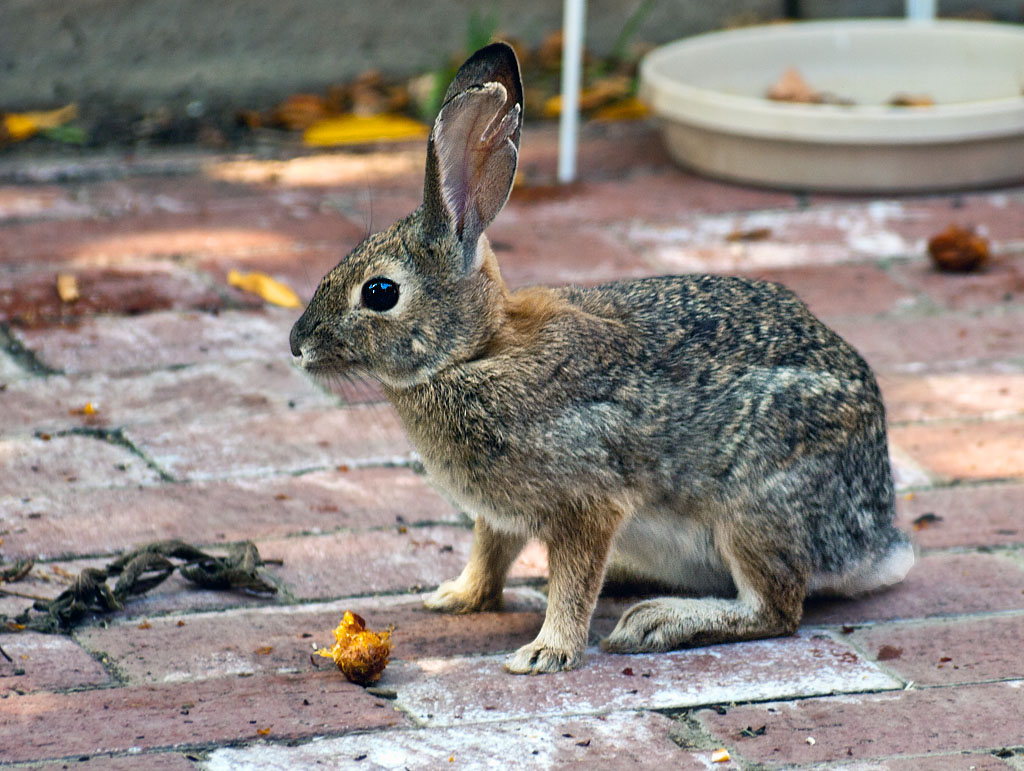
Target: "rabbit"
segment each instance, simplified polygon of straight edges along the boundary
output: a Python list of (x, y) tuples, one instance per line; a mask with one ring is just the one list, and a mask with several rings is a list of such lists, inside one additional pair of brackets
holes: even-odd
[(592, 287), (507, 289), (484, 230), (503, 209), (515, 181), (524, 97), (516, 57), (509, 45), (495, 42), (473, 54), (456, 73), (428, 139), (423, 205), (383, 232), (368, 237), (324, 277), (290, 335), (291, 351), (310, 374), (365, 373), (379, 380), (433, 481), (475, 519), (469, 564), (424, 601), (433, 610), (458, 614), (499, 609), (508, 568), (531, 537), (547, 545), (549, 564), (548, 606), (537, 638), (511, 655), (504, 667), (511, 673), (546, 673), (576, 668), (583, 662), (590, 621), (604, 579), (657, 585), (672, 594), (629, 607), (601, 646), (609, 652), (648, 652), (793, 634), (800, 623), (804, 599), (811, 594), (855, 595), (896, 584), (914, 564), (915, 550), (906, 534), (894, 527), (894, 499), (883, 404), (873, 373), (863, 359), (782, 285), (734, 277), (697, 275), (629, 280)]

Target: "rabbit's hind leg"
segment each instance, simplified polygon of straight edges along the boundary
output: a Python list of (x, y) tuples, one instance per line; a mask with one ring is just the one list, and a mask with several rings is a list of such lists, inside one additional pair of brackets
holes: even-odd
[(487, 523), (483, 516), (478, 516), (474, 525), (474, 534), (469, 560), (459, 577), (441, 584), (438, 589), (424, 600), (424, 605), (429, 609), (451, 613), (466, 613), (499, 609), (502, 604), (502, 593), (509, 568), (526, 543), (526, 535), (497, 530)]
[(776, 538), (766, 538), (766, 533), (742, 522), (734, 522), (716, 529), (715, 540), (738, 590), (736, 599), (664, 597), (641, 602), (626, 611), (611, 634), (600, 645), (605, 651), (621, 653), (652, 652), (720, 643), (780, 636), (795, 633), (801, 618), (809, 571), (804, 555), (792, 553), (783, 533), (778, 533)]

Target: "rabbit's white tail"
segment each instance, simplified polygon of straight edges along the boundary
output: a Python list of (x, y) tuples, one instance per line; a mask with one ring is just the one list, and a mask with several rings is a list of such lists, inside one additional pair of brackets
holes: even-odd
[(840, 573), (820, 573), (812, 576), (809, 586), (809, 593), (815, 595), (839, 596), (852, 597), (889, 587), (903, 580), (913, 565), (916, 559), (915, 549), (910, 541), (904, 537), (894, 539), (888, 550), (875, 559), (863, 563), (847, 571)]

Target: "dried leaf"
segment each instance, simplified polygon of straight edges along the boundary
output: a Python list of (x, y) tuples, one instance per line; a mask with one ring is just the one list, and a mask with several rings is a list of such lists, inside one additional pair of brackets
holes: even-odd
[(8, 113), (0, 116), (0, 144), (5, 140), (15, 142), (24, 140), (39, 132), (58, 127), (69, 122), (77, 117), (77, 106), (73, 103), (62, 108), (54, 110), (18, 113)]
[(934, 513), (928, 512), (919, 516), (912, 521), (912, 526), (913, 530), (918, 531), (932, 526), (942, 521), (944, 518)]
[(291, 308), (301, 307), (301, 302), (293, 290), (286, 285), (265, 274), (256, 272), (243, 274), (236, 270), (232, 269), (227, 276), (227, 280), (230, 285), (258, 295), (268, 302), (282, 307)]
[(78, 300), (80, 296), (76, 276), (71, 274), (58, 274), (56, 281), (57, 292), (62, 302), (67, 303), (72, 303)]
[(290, 130), (304, 130), (328, 115), (327, 105), (323, 97), (315, 94), (293, 94), (271, 111), (270, 118), (270, 123)]
[(376, 115), (347, 115), (319, 120), (307, 128), (303, 136), (304, 144), (312, 146), (330, 146), (401, 140), (427, 137), (428, 127), (419, 121), (397, 114), (387, 113)]
[[(628, 95), (632, 86), (630, 78), (623, 76), (613, 75), (595, 81), (580, 93), (579, 102), (579, 110), (587, 112), (593, 110), (616, 100), (622, 99)], [(555, 95), (546, 100), (543, 111), (544, 117), (551, 118), (559, 117), (561, 110), (561, 95)]]
[(797, 69), (790, 67), (780, 77), (768, 90), (766, 96), (771, 100), (801, 103), (816, 103), (822, 101), (821, 94), (813, 89)]
[(631, 97), (608, 104), (596, 110), (592, 115), (593, 119), (601, 121), (620, 121), (645, 119), (649, 114), (649, 109), (645, 103), (636, 97)]
[(935, 105), (934, 99), (930, 96), (926, 94), (916, 94), (899, 93), (890, 98), (888, 105), (896, 107), (930, 107)]
[(97, 410), (95, 406), (92, 402), (88, 402), (82, 407), (69, 410), (69, 415), (92, 416), (96, 414)]
[(153, 551), (144, 551), (133, 558), (126, 564), (114, 588), (114, 595), (121, 600), (129, 596), (144, 593), (159, 585), (173, 573), (175, 566), (169, 559)]
[(729, 242), (748, 242), (764, 240), (771, 237), (772, 233), (771, 228), (756, 228), (747, 230), (735, 230), (726, 235), (725, 240)]
[[(18, 581), (27, 576), (34, 566), (34, 560), (18, 560), (11, 566), (0, 569), (0, 583), (13, 583)], [(0, 539), (0, 545), (2, 545), (2, 539)]]

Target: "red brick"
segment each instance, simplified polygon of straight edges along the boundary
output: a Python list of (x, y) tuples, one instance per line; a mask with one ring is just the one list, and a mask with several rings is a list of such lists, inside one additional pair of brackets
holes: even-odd
[(72, 324), (83, 317), (105, 314), (135, 315), (156, 310), (192, 310), (215, 311), (227, 306), (224, 298), (196, 273), (165, 265), (134, 265), (126, 267), (59, 271), (76, 277), (79, 298), (72, 302), (63, 302), (57, 292), (57, 270), (49, 269), (0, 272), (0, 320), (32, 327), (53, 324)]
[(502, 670), (503, 656), (421, 659), (414, 662), (396, 661), (388, 669), (387, 685), (398, 692), (397, 704), (418, 720), (433, 726), (458, 725), (484, 721), (532, 718), (566, 714), (595, 714), (633, 709), (671, 709), (735, 701), (756, 700), (899, 687), (899, 683), (860, 658), (850, 647), (826, 635), (802, 633), (798, 636), (645, 655), (615, 655), (588, 649), (586, 663), (578, 670), (546, 676), (539, 686), (536, 678), (509, 675)]
[[(183, 754), (168, 752), (131, 752), (122, 756), (100, 755), (95, 756), (83, 755), (76, 758), (74, 766), (66, 765), (60, 766), (61, 769), (74, 768), (80, 771), (134, 771), (140, 768), (144, 768), (148, 771), (192, 771), (196, 770), (196, 765)], [(51, 765), (42, 768), (56, 767)]]
[(983, 310), (1011, 303), (1020, 303), (1024, 293), (1024, 257), (1012, 254), (997, 255), (981, 270), (970, 273), (945, 273), (939, 271), (926, 259), (895, 263), (890, 270), (892, 277), (908, 288), (921, 293), (942, 308), (958, 310)]
[(806, 606), (804, 624), (855, 624), (870, 621), (923, 618), (945, 615), (999, 611), (1019, 609), (1024, 601), (1024, 571), (1018, 563), (1002, 555), (969, 553), (922, 555), (904, 581), (891, 589), (854, 600), (813, 600)]
[(211, 362), (220, 363), (254, 359), (289, 360), (288, 337), (291, 326), (300, 314), (299, 310), (267, 307), (260, 311), (224, 312), (216, 315), (191, 312), (156, 312), (135, 317), (98, 317), (84, 320), (74, 328), (22, 329), (14, 331), (15, 337), (50, 367), (72, 374), (99, 372), (145, 371), (180, 365)]
[(458, 575), (467, 560), (473, 533), (467, 528), (437, 526), (433, 527), (407, 527), (403, 533), (397, 527), (388, 530), (301, 537), (260, 542), (259, 547), (264, 559), (280, 558), (285, 563), (274, 572), (296, 598), (330, 598), (373, 593), (417, 590), (435, 586)]
[(139, 617), (81, 628), (75, 636), (87, 649), (103, 653), (130, 684), (171, 682), (227, 677), (243, 674), (265, 675), (333, 668), (329, 659), (309, 658), (313, 647), (329, 647), (333, 642), (332, 632), (347, 609), (362, 615), (371, 630), (393, 628), (394, 660), (410, 660), (433, 656), (464, 655), (510, 651), (532, 640), (544, 619), (541, 596), (529, 589), (513, 589), (506, 592), (506, 608), (501, 612), (456, 615), (436, 613), (423, 607), (423, 595), (351, 598), (332, 602), (283, 607), (277, 606), (188, 614), (185, 627), (177, 626), (177, 617), (149, 618), (145, 629), (139, 629)]
[(38, 760), (107, 752), (124, 752), (134, 748), (172, 748), (260, 739), (298, 739), (325, 733), (340, 733), (407, 724), (407, 720), (388, 703), (345, 681), (335, 670), (316, 674), (224, 679), (170, 685), (127, 687), (58, 694), (43, 693), (0, 699), (0, 744), (8, 761)]
[(627, 278), (653, 275), (656, 271), (608, 233), (592, 227), (566, 228), (532, 225), (528, 227), (498, 223), (488, 231), (505, 280), (512, 287), (539, 284), (590, 284)]
[[(205, 766), (213, 771), (243, 768), (252, 770), (354, 765), (358, 759), (374, 768), (442, 768), (446, 763), (458, 768), (545, 768), (617, 771), (622, 768), (697, 770), (710, 768), (711, 751), (683, 750), (675, 740), (678, 725), (670, 718), (653, 712), (620, 712), (594, 717), (564, 717), (522, 722), (493, 723), (447, 728), (367, 734), (328, 739), (292, 747), (278, 745), (215, 749)], [(736, 769), (735, 763), (713, 764), (716, 769)]]
[(1008, 312), (992, 315), (923, 317), (919, 318), (894, 318), (882, 320), (845, 319), (833, 321), (832, 326), (863, 355), (872, 366), (882, 373), (894, 372), (915, 373), (974, 369), (1009, 359), (1020, 359), (1024, 354), (1024, 344), (1020, 331), (1024, 326), (1024, 313)]
[(1024, 637), (1024, 615), (1011, 615), (978, 617), (911, 624), (883, 624), (858, 630), (852, 633), (849, 639), (892, 672), (921, 686), (972, 683), (994, 680), (1024, 680), (1024, 661), (1020, 654), (1020, 642)]
[[(679, 216), (649, 224), (635, 223), (628, 231), (628, 239), (651, 259), (674, 271), (742, 272), (812, 265), (823, 265), (906, 256), (923, 250), (923, 240), (906, 238), (898, 223), (906, 216), (901, 204), (893, 202), (856, 202), (834, 207), (815, 207), (797, 210), (780, 206), (758, 211)], [(760, 236), (746, 241), (741, 236), (746, 233), (756, 233)]]
[(915, 302), (914, 296), (891, 279), (885, 270), (873, 263), (862, 264), (853, 263), (822, 266), (809, 266), (770, 270), (756, 270), (750, 273), (750, 277), (782, 283), (796, 293), (816, 315), (825, 318), (847, 315), (869, 315), (887, 313), (907, 308)]
[(925, 375), (895, 374), (882, 375), (879, 380), (891, 423), (957, 419), (962, 418), (1000, 418), (1024, 414), (1024, 372), (956, 372)]
[(778, 209), (795, 207), (796, 199), (791, 195), (738, 187), (705, 179), (680, 171), (669, 169), (656, 174), (640, 175), (621, 180), (583, 181), (567, 186), (553, 185), (546, 179), (538, 185), (520, 185), (513, 191), (510, 202), (495, 224), (523, 229), (538, 225), (563, 228), (570, 231), (583, 224), (654, 223), (675, 223), (694, 219), (696, 214), (720, 214), (764, 208)]
[[(1024, 712), (1024, 690), (1012, 683), (836, 697), (734, 707), (723, 716), (707, 709), (696, 714), (707, 729), (722, 739), (742, 761), (789, 767), (799, 764), (830, 763), (995, 749), (1020, 744), (1020, 722), (1006, 717)], [(767, 725), (765, 735), (745, 738), (738, 734), (744, 727)], [(961, 769), (970, 765), (971, 758), (965, 758)]]
[(110, 677), (103, 667), (81, 647), (69, 638), (57, 635), (48, 635), (25, 631), (12, 634), (0, 634), (0, 648), (14, 661), (10, 662), (0, 658), (0, 698), (8, 697), (15, 691), (22, 693), (45, 690), (66, 689), (105, 685), (110, 682)]
[(377, 465), (409, 462), (412, 450), (396, 415), (387, 404), (370, 404), (333, 409), (291, 411), (258, 415), (248, 418), (173, 425), (149, 424), (130, 429), (127, 433), (134, 445), (175, 478), (181, 480), (198, 480), (333, 468), (339, 466)]
[(113, 265), (142, 260), (177, 260), (201, 256), (255, 253), (314, 243), (352, 242), (363, 235), (364, 228), (335, 211), (323, 211), (311, 205), (293, 206), (262, 196), (229, 211), (216, 210), (156, 211), (113, 218), (60, 222), (33, 222), (6, 226), (0, 245), (0, 265), (49, 265), (72, 264), (79, 267)]
[[(963, 771), (967, 769), (971, 771), (1009, 771), (1010, 767), (1007, 762), (1003, 761), (986, 751), (974, 752), (965, 751), (956, 753), (943, 754), (931, 753), (915, 756), (899, 758), (885, 758), (884, 765), (886, 771)], [(850, 770), (859, 767), (856, 765), (849, 765)]]
[[(940, 489), (919, 491), (897, 497), (898, 524), (908, 531), (913, 530), (913, 538), (922, 548), (942, 548), (1018, 544), (1024, 541), (1024, 485), (996, 484), (972, 487), (963, 485)], [(935, 522), (921, 522), (915, 530), (913, 521), (924, 514), (934, 514), (942, 519)]]
[(70, 492), (97, 487), (115, 487), (156, 482), (160, 478), (139, 457), (121, 446), (92, 437), (75, 435), (51, 436), (43, 433), (40, 437), (0, 439), (0, 496), (23, 498), (63, 487)]
[(75, 200), (64, 188), (56, 185), (0, 185), (0, 224), (5, 226), (11, 221), (75, 219), (95, 215), (95, 208), (87, 203)]
[[(601, 123), (591, 121), (581, 124), (577, 166), (578, 178), (585, 180), (597, 180), (613, 178), (623, 178), (652, 173), (682, 173), (673, 167), (655, 122), (647, 120)], [(521, 142), (519, 166), (521, 176), (530, 181), (555, 181), (558, 156), (558, 128), (556, 122), (529, 122), (525, 125)]]
[[(335, 403), (310, 378), (283, 358), (279, 360), (242, 361), (225, 364), (208, 363), (172, 370), (160, 370), (150, 373), (97, 373), (89, 375), (54, 376), (11, 383), (3, 393), (5, 410), (0, 417), (0, 430), (7, 432), (56, 431), (85, 427), (126, 427), (150, 423), (175, 424), (251, 416), (292, 409), (326, 408)], [(95, 411), (93, 415), (71, 414), (91, 403)]]
[(1002, 420), (989, 422), (954, 422), (931, 425), (913, 425), (897, 426), (890, 429), (890, 441), (905, 451), (922, 466), (940, 477), (956, 480), (1004, 479), (1014, 477), (1024, 477), (1024, 420)]
[(1013, 243), (1024, 230), (1024, 192), (1018, 187), (1001, 191), (972, 193), (959, 196), (932, 196), (881, 201), (872, 201), (865, 197), (817, 195), (811, 197), (809, 201), (811, 210), (837, 208), (841, 209), (862, 201), (872, 213), (874, 221), (917, 247), (913, 252), (924, 256), (926, 240), (952, 224), (977, 229), (1001, 248), (1004, 241)]
[(369, 468), (229, 481), (80, 490), (64, 485), (29, 496), (0, 498), (0, 517), (8, 528), (3, 551), (8, 558), (66, 558), (81, 554), (112, 553), (155, 540), (178, 538), (196, 544), (280, 537), (300, 533), (328, 532), (342, 528), (368, 528), (394, 525), (399, 515), (410, 525), (425, 522), (460, 522), (462, 517), (416, 474), (405, 468)]
[(357, 190), (405, 188), (411, 185), (421, 186), (425, 161), (425, 143), (416, 141), (391, 146), (386, 150), (363, 152), (334, 151), (279, 160), (241, 159), (229, 157), (204, 164), (203, 172), (206, 177), (246, 189), (269, 191), (278, 194), (301, 194), (305, 191), (321, 189), (352, 188)]

